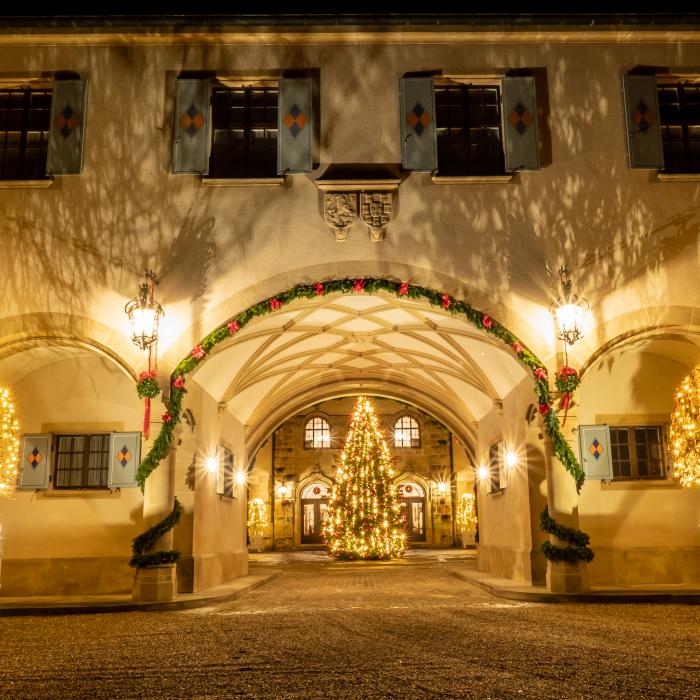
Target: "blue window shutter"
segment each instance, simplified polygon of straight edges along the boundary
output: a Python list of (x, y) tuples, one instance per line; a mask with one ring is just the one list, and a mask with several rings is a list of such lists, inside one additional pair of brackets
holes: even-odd
[(111, 434), (109, 471), (108, 484), (110, 488), (121, 488), (136, 487), (135, 476), (140, 463), (141, 437), (141, 432), (116, 432)]
[(313, 168), (313, 135), (314, 131), (313, 118), (313, 80), (309, 78), (284, 78), (279, 81), (278, 116), (278, 159), (277, 168), (278, 174), (283, 175), (288, 172), (310, 172)]
[(437, 150), (435, 116), (435, 103), (432, 77), (412, 77), (400, 79), (400, 102), (401, 146), (402, 167), (407, 170), (426, 171), (433, 171), (437, 169)]
[(505, 169), (509, 172), (524, 170), (539, 170), (539, 153), (537, 119), (537, 108), (535, 86), (535, 79), (531, 76), (524, 77), (505, 77), (503, 81), (503, 105), (502, 114), (504, 141)]
[(51, 454), (51, 434), (27, 434), (22, 437), (22, 461), (20, 467), (17, 489), (24, 490), (48, 489), (49, 485)]
[(612, 454), (610, 447), (610, 433), (608, 425), (583, 425), (578, 427), (581, 463), (585, 471), (586, 479), (609, 480), (613, 478)]
[(206, 79), (178, 79), (176, 82), (174, 138), (173, 149), (173, 173), (178, 174), (208, 174), (210, 81)]
[(629, 167), (643, 169), (663, 169), (664, 163), (656, 80), (655, 76), (622, 74), (623, 104), (625, 118), (625, 130)]
[(56, 80), (53, 84), (51, 110), (51, 117), (46, 170), (48, 175), (80, 174), (82, 166), (87, 90), (87, 80)]

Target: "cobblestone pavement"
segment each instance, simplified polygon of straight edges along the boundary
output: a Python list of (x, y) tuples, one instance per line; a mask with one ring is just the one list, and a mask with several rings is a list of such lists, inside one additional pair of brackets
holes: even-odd
[(244, 697), (269, 698), (700, 698), (699, 644), (700, 610), (697, 606), (641, 605), (532, 604), (498, 599), (448, 574), (445, 558), (410, 558), (396, 563), (336, 563), (317, 557), (277, 559), (266, 564), (259, 556), (252, 566), (255, 572), (279, 570), (277, 578), (234, 601), (206, 608), (175, 612), (0, 618), (0, 698)]

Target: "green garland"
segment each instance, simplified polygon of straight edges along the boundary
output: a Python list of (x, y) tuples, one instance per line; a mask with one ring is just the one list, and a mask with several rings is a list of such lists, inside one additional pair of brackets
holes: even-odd
[(566, 547), (560, 547), (548, 542), (543, 542), (540, 548), (544, 555), (549, 561), (574, 563), (580, 561), (590, 563), (594, 558), (594, 552), (589, 546), (591, 537), (583, 531), (561, 525), (554, 520), (549, 514), (547, 505), (540, 515), (540, 530), (553, 535), (563, 542), (568, 543)]
[[(194, 370), (213, 348), (230, 337), (256, 318), (270, 314), (296, 299), (308, 299), (335, 293), (363, 292), (371, 294), (381, 291), (412, 299), (423, 299), (453, 315), (464, 316), (474, 326), (496, 337), (511, 348), (517, 357), (533, 374), (540, 412), (543, 416), (545, 429), (552, 441), (555, 454), (574, 479), (579, 493), (586, 476), (562, 433), (559, 422), (550, 403), (550, 394), (547, 375), (542, 362), (509, 330), (482, 312), (475, 309), (469, 304), (433, 289), (383, 278), (361, 277), (331, 280), (312, 284), (300, 284), (271, 298), (252, 305), (206, 336), (185, 359), (178, 364), (172, 375), (170, 400), (167, 404), (168, 409), (160, 433), (137, 471), (136, 480), (143, 492), (147, 477), (167, 454), (173, 438), (173, 431), (180, 419), (185, 390), (183, 384), (185, 376)], [(175, 383), (179, 377), (179, 386)]]
[(164, 550), (150, 553), (146, 553), (154, 546), (158, 539), (167, 533), (179, 522), (183, 510), (179, 501), (175, 497), (173, 510), (161, 521), (132, 540), (132, 549), (133, 555), (129, 562), (129, 566), (135, 568), (143, 568), (150, 566), (174, 563), (180, 558), (181, 553), (175, 550)]

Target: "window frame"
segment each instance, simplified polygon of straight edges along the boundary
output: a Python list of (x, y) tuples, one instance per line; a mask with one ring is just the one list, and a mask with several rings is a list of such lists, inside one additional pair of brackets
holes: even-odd
[[(668, 481), (671, 471), (668, 447), (668, 425), (659, 423), (638, 423), (626, 425), (609, 424), (611, 456), (612, 482), (635, 482)], [(638, 429), (643, 430), (656, 429), (659, 436), (659, 458), (661, 473), (647, 476), (640, 476), (637, 451), (637, 442), (633, 431)], [(628, 439), (627, 444), (629, 451), (630, 475), (615, 475), (616, 461), (619, 465), (620, 460), (615, 458), (615, 453), (619, 443), (613, 439), (613, 431), (626, 430)]]
[[(51, 132), (51, 113), (54, 96), (54, 82), (45, 80), (8, 82), (0, 80), (0, 182), (20, 182), (52, 179), (46, 173)], [(9, 103), (5, 106), (2, 100), (2, 95), (7, 94), (9, 98), (12, 93), (24, 93), (19, 141), (19, 153), (16, 169), (12, 174), (6, 175), (6, 157), (8, 148), (8, 134), (18, 130), (7, 128), (9, 116), (4, 115), (12, 110)], [(31, 159), (27, 159), (27, 151), (38, 150), (39, 154), (34, 172), (27, 174), (27, 164), (31, 165)], [(43, 111), (45, 114), (42, 120), (41, 129), (32, 128), (32, 111), (36, 112)], [(38, 107), (32, 107), (32, 96), (48, 98), (47, 103)], [(30, 145), (30, 134), (39, 134), (40, 147), (36, 148)]]
[[(331, 449), (331, 428), (328, 419), (321, 415), (314, 415), (307, 418), (304, 423), (303, 445), (303, 449), (308, 450), (316, 450)], [(322, 434), (327, 431), (328, 435), (327, 445), (315, 446), (314, 439), (317, 432)], [(323, 425), (319, 428), (315, 428), (315, 426), (310, 427), (308, 426), (318, 420), (322, 422)], [(310, 429), (313, 432), (310, 440), (308, 438), (308, 433)]]
[[(435, 76), (433, 80), (433, 91), (435, 103), (435, 132), (437, 159), (437, 168), (435, 172), (435, 178), (500, 178), (513, 176), (505, 168), (505, 137), (503, 125), (503, 75), (489, 75), (476, 77), (462, 76)], [(478, 127), (481, 131), (497, 127), (500, 159), (499, 157), (499, 170), (490, 169), (482, 164), (491, 162), (486, 159), (480, 159), (476, 168), (468, 168), (469, 159), (462, 163), (458, 171), (445, 170), (444, 159), (442, 170), (440, 161), (441, 145), (441, 130), (455, 128), (451, 126), (441, 126), (439, 119), (441, 109), (438, 105), (438, 91), (451, 88), (455, 89), (459, 88), (464, 92), (463, 103), (469, 106), (468, 89), (477, 89), (482, 91), (488, 88), (497, 89), (497, 94), (495, 104), (497, 108), (497, 116), (494, 124), (490, 125), (482, 124)], [(465, 137), (463, 141), (466, 152), (469, 150), (471, 143)], [(463, 122), (462, 129), (466, 131), (470, 122)], [(487, 145), (485, 140), (481, 145), (482, 150)]]
[[(422, 432), (420, 423), (416, 417), (409, 413), (405, 413), (396, 417), (393, 423), (393, 445), (394, 449), (420, 449), (422, 443), (421, 432)], [(414, 426), (409, 426), (410, 438), (409, 436), (410, 445), (397, 445), (396, 434), (398, 424), (404, 420), (414, 421), (417, 434), (416, 440), (413, 437)]]
[[(57, 490), (110, 490), (110, 480), (109, 469), (110, 465), (111, 433), (61, 433), (55, 435), (55, 444), (53, 464), (52, 489)], [(60, 472), (67, 472), (70, 476), (70, 472), (78, 470), (71, 468), (67, 469), (59, 467), (61, 454), (81, 454), (77, 451), (61, 452), (61, 439), (70, 438), (72, 448), (72, 441), (76, 438), (82, 438), (84, 442), (82, 453), (81, 481), (79, 485), (72, 484), (58, 485)], [(100, 471), (104, 474), (104, 484), (94, 485), (89, 485), (90, 463), (91, 454), (98, 454), (105, 455), (104, 466), (100, 467)], [(92, 438), (102, 438), (106, 449), (95, 452), (91, 451)]]
[[(700, 133), (700, 75), (665, 74), (656, 76), (656, 92), (659, 110), (659, 125), (664, 162), (664, 167), (660, 172), (666, 174), (700, 174), (700, 137), (696, 140), (698, 144), (698, 155), (693, 159), (691, 152), (689, 135), (688, 131), (690, 127), (696, 127)], [(669, 167), (667, 143), (672, 141), (666, 137), (670, 128), (674, 127), (680, 127), (682, 136), (680, 140), (672, 143), (683, 143), (683, 164), (679, 168), (678, 161), (674, 160), (673, 167)], [(663, 115), (664, 105), (668, 104), (661, 99), (662, 91), (669, 88), (675, 88), (678, 101), (679, 114), (677, 119), (668, 120), (668, 115)], [(697, 114), (692, 122), (693, 116), (686, 114), (682, 114), (681, 110), (687, 102), (683, 98), (682, 88), (693, 87), (697, 94)]]
[[(211, 81), (209, 88), (210, 114), (210, 133), (207, 156), (207, 172), (205, 179), (216, 181), (257, 180), (275, 180), (279, 178), (277, 171), (277, 153), (279, 137), (278, 118), (280, 88), (278, 79), (229, 79), (218, 77)], [(236, 91), (244, 91), (243, 148), (245, 156), (245, 169), (236, 167), (239, 161), (232, 156), (234, 149), (229, 143), (228, 154), (220, 158), (215, 155), (217, 131), (227, 132), (229, 141), (237, 126), (229, 119), (224, 128), (217, 129), (216, 114), (217, 110), (216, 99), (217, 93), (229, 93), (228, 112), (233, 108), (230, 97)], [(256, 126), (251, 117), (251, 111), (255, 108), (251, 103), (250, 93), (255, 90), (268, 91), (276, 91), (276, 104), (274, 110), (274, 118), (266, 125)], [(253, 167), (256, 161), (255, 153), (251, 144), (253, 140), (252, 136), (254, 129), (261, 129), (266, 132), (274, 131), (275, 135), (267, 149), (271, 155), (271, 168), (256, 173)], [(224, 153), (228, 149), (219, 146)], [(265, 111), (271, 107), (265, 106)]]

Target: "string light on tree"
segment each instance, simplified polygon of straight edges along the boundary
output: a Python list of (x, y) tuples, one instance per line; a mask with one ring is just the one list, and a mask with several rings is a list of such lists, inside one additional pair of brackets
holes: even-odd
[(364, 397), (359, 397), (356, 403), (350, 426), (337, 470), (336, 482), (328, 501), (328, 508), (323, 528), (323, 536), (330, 555), (344, 559), (390, 559), (401, 555), (405, 547), (406, 536), (402, 526), (396, 494), (392, 478), (394, 474), (390, 453), (371, 402)]
[(13, 398), (9, 389), (0, 386), (0, 495), (8, 495), (13, 492), (16, 486), (19, 460), (20, 444), (19, 434), (20, 430), (19, 423), (16, 416)]
[(700, 364), (683, 381), (677, 391), (670, 426), (670, 436), (674, 460), (674, 475), (679, 479), (682, 486), (687, 487), (700, 486)]

